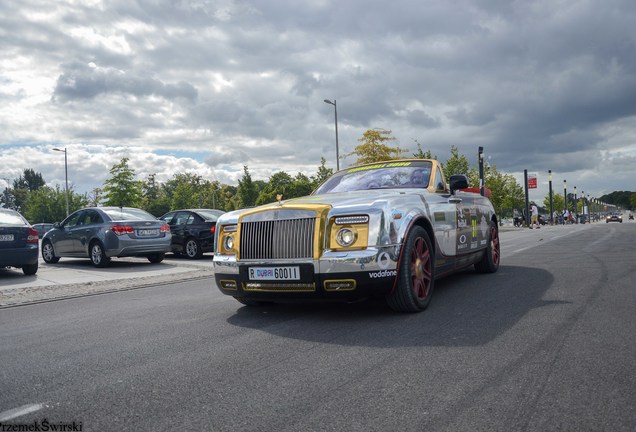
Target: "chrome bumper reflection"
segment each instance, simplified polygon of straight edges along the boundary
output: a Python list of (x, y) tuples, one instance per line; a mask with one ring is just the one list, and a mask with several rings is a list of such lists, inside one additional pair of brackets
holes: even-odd
[(239, 275), (239, 267), (269, 265), (312, 264), (314, 273), (323, 275), (362, 272), (371, 272), (396, 269), (399, 250), (399, 246), (387, 246), (379, 248), (371, 248), (361, 251), (337, 252), (327, 252), (318, 260), (270, 260), (266, 261), (256, 260), (237, 262), (234, 256), (215, 255), (214, 260), (214, 272), (220, 274)]

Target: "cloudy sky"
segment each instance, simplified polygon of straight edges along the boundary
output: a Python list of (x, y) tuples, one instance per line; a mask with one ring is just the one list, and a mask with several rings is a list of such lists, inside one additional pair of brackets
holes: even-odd
[[(636, 190), (636, 3), (632, 0), (475, 0), (305, 0), (7, 0), (0, 2), (0, 189), (28, 168), (41, 172), (49, 185), (64, 184), (64, 154), (51, 149), (67, 148), (69, 181), (82, 194), (102, 185), (112, 165), (128, 157), (140, 180), (155, 172), (162, 182), (181, 172), (192, 172), (223, 183), (236, 184), (247, 164), (253, 179), (266, 180), (275, 172), (315, 174), (322, 156), (335, 169), (334, 107), (323, 99), (337, 100), (340, 156), (351, 152), (366, 129), (390, 129), (398, 146), (415, 153), (418, 143), (445, 162), (453, 144), (474, 164), (479, 146), (483, 146), (487, 161), (522, 181), (524, 168), (538, 175), (539, 188), (530, 193), (534, 200), (547, 194), (547, 170), (552, 170), (556, 191), (563, 193), (563, 181), (594, 197), (617, 190)], [(340, 160), (341, 169), (355, 162), (352, 156)]]

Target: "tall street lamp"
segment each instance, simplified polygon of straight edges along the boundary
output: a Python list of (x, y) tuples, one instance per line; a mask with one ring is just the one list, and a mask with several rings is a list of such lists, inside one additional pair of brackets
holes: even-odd
[(578, 187), (574, 186), (574, 210), (576, 218), (575, 223), (578, 223), (578, 203), (577, 192), (577, 188)]
[(554, 224), (553, 207), (553, 200), (552, 179), (552, 171), (548, 169), (549, 179), (549, 192), (550, 212), (550, 224), (552, 225)]
[(337, 171), (339, 171), (339, 153), (338, 134), (338, 130), (337, 109), (337, 104), (335, 98), (333, 101), (326, 99), (323, 101), (326, 103), (334, 106), (335, 121), (335, 125), (336, 147), (336, 155)]
[[(567, 205), (567, 184), (565, 179), (563, 180), (564, 190), (564, 210), (567, 210), (568, 206)], [(564, 221), (565, 224), (568, 221)]]
[(582, 213), (582, 217), (581, 219), (582, 223), (585, 223), (586, 219), (585, 214), (586, 209), (585, 208), (585, 193), (583, 189), (581, 192), (581, 199), (582, 207), (581, 211)]
[(66, 205), (66, 216), (70, 215), (69, 214), (69, 200), (68, 179), (68, 170), (67, 155), (67, 151), (66, 147), (63, 149), (57, 148), (53, 148), (54, 151), (64, 152), (65, 162), (65, 185)]

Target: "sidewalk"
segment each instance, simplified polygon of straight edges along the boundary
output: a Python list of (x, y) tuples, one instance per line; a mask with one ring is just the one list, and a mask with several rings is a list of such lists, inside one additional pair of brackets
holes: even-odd
[(212, 277), (213, 273), (211, 255), (195, 261), (168, 255), (161, 264), (152, 264), (142, 258), (129, 258), (113, 259), (108, 268), (94, 268), (88, 259), (63, 259), (57, 264), (46, 264), (40, 259), (37, 275), (25, 276), (20, 269), (10, 268), (0, 268), (0, 308), (19, 304), (34, 303), (55, 299), (75, 297), (84, 295), (126, 290), (154, 285)]

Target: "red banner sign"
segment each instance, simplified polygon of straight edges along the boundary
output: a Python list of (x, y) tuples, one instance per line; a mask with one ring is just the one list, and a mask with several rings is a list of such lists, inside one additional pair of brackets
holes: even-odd
[(537, 188), (537, 175), (535, 174), (529, 174), (528, 177), (528, 188), (530, 189)]

